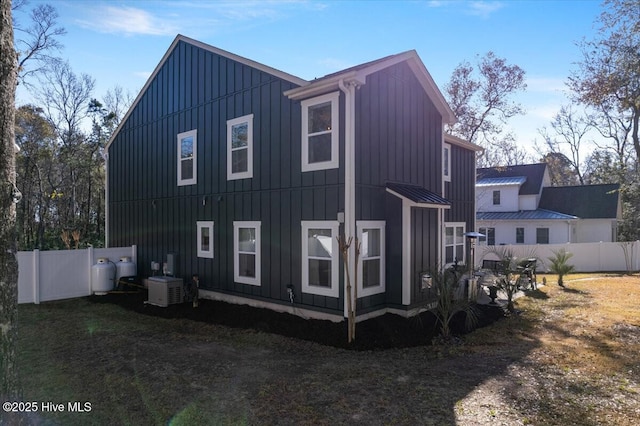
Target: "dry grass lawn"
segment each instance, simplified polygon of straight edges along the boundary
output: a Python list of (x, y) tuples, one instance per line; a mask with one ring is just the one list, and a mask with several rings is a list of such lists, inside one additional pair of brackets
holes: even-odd
[(640, 425), (640, 276), (569, 276), (565, 290), (553, 284), (553, 277), (547, 276), (548, 285), (515, 301), (520, 313), (464, 336), (455, 344), (361, 352), (349, 351), (252, 330), (237, 329), (179, 319), (165, 319), (142, 315), (108, 304), (93, 304), (84, 299), (20, 306), (19, 355), (23, 377), (25, 401), (64, 403), (72, 401), (91, 402), (90, 413), (40, 412), (26, 420), (35, 424), (157, 425), (242, 424), (327, 425), (343, 424), (444, 425)]

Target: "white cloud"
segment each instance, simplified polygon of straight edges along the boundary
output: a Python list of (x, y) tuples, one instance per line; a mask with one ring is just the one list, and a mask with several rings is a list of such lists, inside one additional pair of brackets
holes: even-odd
[(532, 92), (540, 92), (547, 93), (551, 92), (556, 93), (564, 93), (567, 89), (564, 79), (551, 77), (526, 77), (527, 91)]
[(146, 80), (151, 76), (152, 72), (150, 71), (137, 71), (139, 72), (135, 72), (132, 74), (136, 77)]
[(82, 26), (99, 32), (108, 33), (115, 33), (127, 35), (134, 35), (138, 34), (163, 36), (168, 35), (174, 35), (179, 32), (175, 23), (171, 20), (165, 20), (139, 8), (126, 7), (102, 6), (97, 8), (92, 9), (87, 19), (79, 20), (78, 23)]
[(468, 13), (475, 16), (479, 16), (485, 18), (489, 17), (493, 13), (503, 8), (506, 5), (502, 2), (498, 1), (473, 1), (468, 3), (469, 8)]
[(474, 16), (479, 16), (483, 18), (488, 18), (493, 13), (505, 7), (505, 3), (502, 1), (488, 1), (484, 0), (468, 1), (455, 1), (433, 0), (427, 1), (427, 6), (432, 8), (451, 7), (463, 8), (466, 14)]
[(325, 58), (317, 61), (318, 65), (325, 69), (329, 73), (335, 72), (349, 68), (355, 64), (341, 59), (335, 58)]

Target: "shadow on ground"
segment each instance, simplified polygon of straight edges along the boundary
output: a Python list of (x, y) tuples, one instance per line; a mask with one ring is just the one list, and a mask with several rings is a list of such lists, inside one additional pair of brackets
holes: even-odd
[[(422, 346), (429, 345), (438, 333), (435, 315), (431, 312), (424, 312), (417, 317), (406, 318), (393, 314), (387, 314), (360, 322), (356, 325), (356, 341), (347, 343), (347, 320), (337, 323), (324, 320), (305, 319), (296, 315), (281, 313), (266, 309), (209, 300), (201, 300), (198, 307), (194, 308), (190, 302), (162, 307), (146, 304), (146, 291), (135, 294), (109, 294), (102, 296), (92, 296), (88, 299), (95, 303), (113, 303), (142, 314), (167, 318), (183, 318), (201, 322), (255, 330), (277, 334), (302, 340), (311, 341), (324, 345), (354, 350), (373, 350)], [(499, 306), (477, 305), (478, 328), (489, 325), (505, 316), (503, 311)], [(452, 326), (453, 335), (465, 334), (464, 315), (455, 316)]]

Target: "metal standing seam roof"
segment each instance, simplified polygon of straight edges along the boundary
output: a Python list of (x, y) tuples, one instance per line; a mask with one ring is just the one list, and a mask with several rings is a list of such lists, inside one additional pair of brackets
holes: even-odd
[(511, 212), (477, 212), (476, 216), (476, 220), (573, 220), (580, 219), (576, 216), (570, 215), (543, 209), (537, 209), (535, 210), (527, 210)]
[(502, 177), (488, 178), (484, 178), (477, 180), (476, 185), (478, 187), (492, 186), (505, 185), (521, 185), (526, 181), (526, 177), (522, 176), (514, 176), (512, 177)]
[(525, 182), (521, 185), (519, 195), (528, 195), (539, 194), (542, 187), (547, 166), (545, 163), (537, 163), (535, 164), (519, 165), (499, 167), (489, 168), (481, 168), (477, 169), (477, 181), (496, 178), (522, 177), (526, 178)]
[(574, 215), (584, 219), (594, 219), (599, 218), (614, 219), (618, 218), (619, 212), (619, 184), (600, 184), (598, 185), (568, 186), (562, 187), (547, 187), (543, 188), (539, 206), (549, 210), (559, 211), (568, 214)]
[(416, 203), (423, 204), (432, 204), (446, 206), (450, 206), (451, 202), (437, 194), (422, 187), (421, 186), (397, 183), (387, 183), (386, 187), (390, 190)]

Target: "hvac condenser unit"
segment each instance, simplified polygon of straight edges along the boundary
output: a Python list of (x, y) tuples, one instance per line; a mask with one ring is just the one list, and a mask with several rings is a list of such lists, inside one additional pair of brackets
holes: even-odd
[(164, 276), (158, 276), (156, 277), (151, 277), (147, 280), (148, 292), (148, 299), (146, 303), (155, 305), (157, 306), (166, 307), (172, 304), (183, 303), (183, 281), (179, 278)]

